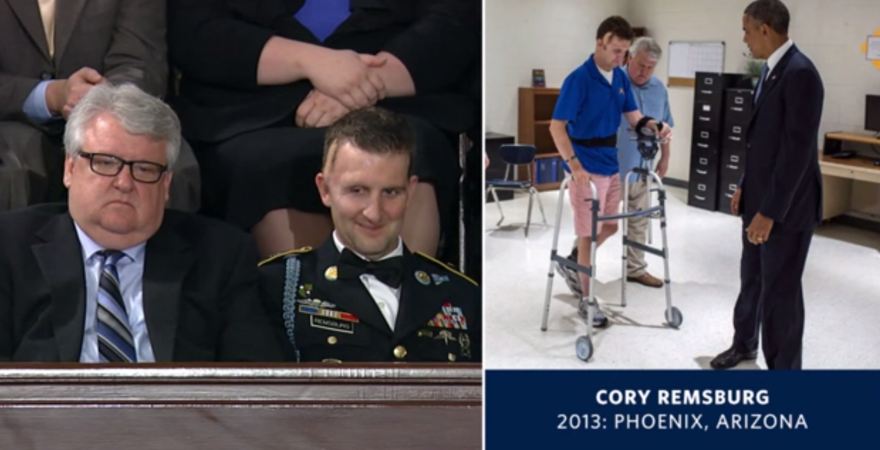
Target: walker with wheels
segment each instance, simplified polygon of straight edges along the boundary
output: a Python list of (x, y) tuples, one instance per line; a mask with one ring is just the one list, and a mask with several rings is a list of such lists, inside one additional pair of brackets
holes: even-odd
[[(598, 307), (595, 297), (594, 286), (595, 276), (598, 222), (623, 219), (622, 230), (623, 237), (621, 291), (621, 306), (626, 307), (627, 261), (627, 247), (633, 247), (661, 257), (664, 262), (664, 282), (666, 301), (665, 320), (673, 328), (678, 328), (684, 319), (680, 310), (672, 305), (669, 268), (665, 209), (666, 191), (660, 178), (653, 170), (653, 161), (661, 144), (665, 142), (658, 137), (651, 128), (637, 128), (635, 138), (641, 158), (640, 167), (632, 169), (621, 181), (624, 186), (622, 214), (599, 216), (600, 206), (595, 185), (591, 179), (590, 184), (592, 198), (584, 201), (591, 201), (592, 226), (590, 267), (586, 267), (557, 254), (557, 249), (565, 191), (572, 178), (569, 173), (560, 185), (556, 214), (556, 218), (541, 330), (546, 332), (550, 306), (555, 264), (589, 276), (589, 297), (586, 305), (579, 298), (579, 314), (585, 319), (587, 326), (586, 334), (577, 338), (575, 348), (577, 356), (584, 361), (589, 361), (594, 351), (591, 337), (593, 332), (594, 309), (591, 305)], [(662, 250), (629, 239), (627, 231), (628, 218), (645, 217), (652, 219), (659, 219), (662, 238)], [(647, 209), (628, 212), (629, 181), (632, 174), (637, 174), (640, 179), (647, 179), (648, 205)], [(657, 192), (658, 206), (652, 206), (651, 197), (652, 192)], [(655, 189), (651, 187), (654, 182), (658, 185)]]

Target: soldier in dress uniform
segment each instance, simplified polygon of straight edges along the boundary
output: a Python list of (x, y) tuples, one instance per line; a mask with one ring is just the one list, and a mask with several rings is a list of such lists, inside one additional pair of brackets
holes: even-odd
[(469, 278), (426, 255), (409, 251), (400, 236), (405, 211), (418, 179), (412, 173), (414, 138), (410, 124), (400, 117), (382, 108), (368, 108), (351, 112), (331, 126), (326, 133), (323, 170), (315, 179), (324, 204), (330, 208), (335, 227), (333, 234), (318, 249), (304, 248), (273, 256), (260, 264), (262, 293), (289, 361), (306, 362), (481, 362), (481, 296), (479, 286)]

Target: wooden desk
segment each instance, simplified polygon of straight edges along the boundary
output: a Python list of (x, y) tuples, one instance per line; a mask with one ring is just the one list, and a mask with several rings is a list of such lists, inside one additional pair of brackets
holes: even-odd
[[(820, 158), (820, 168), (823, 180), (823, 220), (827, 220), (845, 213), (851, 209), (852, 191), (854, 181), (859, 181), (880, 184), (880, 167), (873, 164), (874, 159), (859, 156), (849, 159), (836, 159), (824, 154)], [(847, 133), (827, 133), (825, 139), (834, 139), (846, 142), (875, 145), (880, 146), (880, 140), (869, 136)]]
[(0, 449), (169, 449), (325, 449), (329, 448), (374, 449), (433, 449), (443, 447), (480, 450), (482, 442), (482, 381), (480, 365), (292, 365), (176, 367), (149, 366), (112, 368), (87, 365), (0, 365)]

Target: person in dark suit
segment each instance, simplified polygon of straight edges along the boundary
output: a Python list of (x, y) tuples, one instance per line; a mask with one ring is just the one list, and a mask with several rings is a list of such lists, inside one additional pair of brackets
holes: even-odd
[(0, 214), (0, 360), (19, 362), (139, 362), (278, 361), (282, 357), (260, 301), (256, 249), (249, 236), (224, 223), (178, 211), (164, 211), (181, 139), (179, 121), (167, 105), (130, 84), (117, 87), (96, 85), (81, 99), (70, 116), (64, 139), (67, 155), (64, 168), (64, 184), (69, 190), (68, 205), (44, 204)]
[[(99, 83), (132, 83), (151, 95), (165, 96), (168, 68), (165, 34), (165, 0), (112, 0), (98, 1), (74, 0), (7, 0), (0, 3), (0, 97), (0, 183), (0, 211), (64, 198), (62, 179), (64, 153), (61, 144), (65, 123), (72, 109), (87, 91)], [(171, 189), (169, 207), (194, 212), (198, 207), (200, 182), (197, 162), (189, 146), (184, 144), (175, 171), (177, 175)]]
[(818, 161), (818, 136), (824, 98), (823, 82), (813, 63), (788, 38), (790, 15), (784, 4), (777, 0), (758, 0), (748, 6), (743, 17), (744, 40), (755, 58), (768, 60), (756, 89), (753, 113), (747, 132), (746, 170), (731, 203), (732, 213), (742, 215), (744, 228), (742, 236), (741, 289), (734, 310), (734, 344), (710, 362), (716, 370), (733, 367), (743, 360), (756, 358), (760, 331), (764, 358), (769, 369), (800, 369), (802, 365), (802, 343), (804, 328), (804, 305), (802, 278), (813, 233), (822, 218), (822, 184)]
[(472, 280), (423, 254), (411, 252), (400, 236), (404, 214), (413, 201), (412, 192), (419, 180), (412, 173), (414, 138), (409, 124), (400, 116), (380, 108), (366, 108), (348, 114), (332, 125), (327, 132), (323, 170), (315, 179), (323, 201), (330, 209), (337, 229), (317, 250), (308, 248), (281, 253), (261, 263), (262, 296), (274, 321), (278, 338), (288, 361), (321, 362), (481, 362), (481, 304), (479, 287)]
[(479, 82), (481, 35), (480, 2), (469, 0), (180, 0), (169, 3), (169, 40), (172, 63), (180, 73), (180, 95), (171, 102), (181, 117), (185, 135), (195, 147), (204, 180), (202, 213), (224, 219), (253, 233), (263, 256), (298, 247), (320, 245), (333, 229), (330, 219), (312, 180), (320, 170), (325, 128), (351, 110), (378, 104), (409, 116), (417, 132), (416, 172), (420, 181), (403, 235), (410, 247), (435, 255), (442, 226), (454, 217), (456, 187), (461, 171), (449, 137), (479, 123), (475, 113), (482, 99), (471, 95), (471, 81)]

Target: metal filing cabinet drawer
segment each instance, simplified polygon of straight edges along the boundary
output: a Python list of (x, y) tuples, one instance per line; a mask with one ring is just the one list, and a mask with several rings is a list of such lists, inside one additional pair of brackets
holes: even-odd
[(721, 102), (710, 102), (696, 101), (694, 105), (694, 130), (720, 131), (721, 127), (722, 109)]
[(713, 150), (721, 150), (721, 132), (707, 130), (695, 129), (692, 138), (692, 147), (696, 150), (704, 151)]
[(707, 183), (703, 180), (691, 180), (689, 186), (688, 201), (688, 205), (712, 211), (716, 211), (717, 201), (716, 193), (717, 193), (716, 185)]
[(744, 125), (748, 124), (751, 118), (752, 111), (753, 91), (749, 89), (727, 89), (726, 93), (725, 108), (725, 123), (736, 123)]
[(728, 123), (724, 126), (723, 135), (722, 150), (739, 151), (745, 151), (746, 147), (747, 129), (746, 125), (735, 123)]
[(738, 187), (739, 177), (731, 178), (722, 176), (721, 182), (719, 183), (718, 190), (718, 202), (717, 206), (719, 211), (729, 214), (732, 214), (730, 208), (732, 198)]
[(733, 179), (738, 180), (744, 172), (745, 168), (745, 163), (746, 153), (743, 151), (739, 151), (733, 152), (723, 151), (721, 155), (720, 173), (721, 179)]

